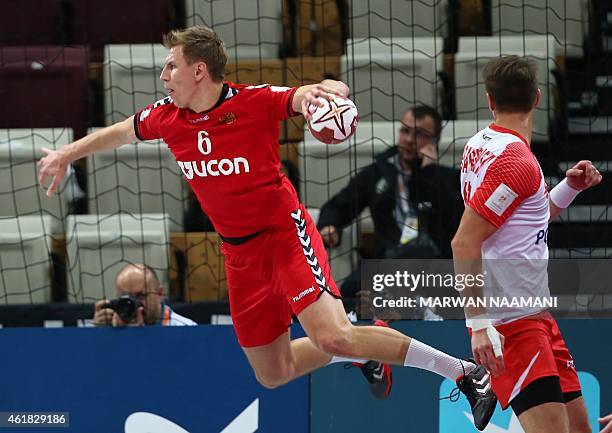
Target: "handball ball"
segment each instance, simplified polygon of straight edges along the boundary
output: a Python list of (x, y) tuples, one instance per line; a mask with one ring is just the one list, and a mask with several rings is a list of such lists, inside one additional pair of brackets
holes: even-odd
[(312, 116), (311, 120), (308, 123), (308, 127), (312, 135), (318, 140), (327, 144), (337, 144), (346, 140), (355, 133), (358, 120), (358, 113), (355, 105), (351, 100), (337, 96), (330, 100), (320, 97), (317, 99), (323, 103), (323, 106), (311, 104), (308, 109)]

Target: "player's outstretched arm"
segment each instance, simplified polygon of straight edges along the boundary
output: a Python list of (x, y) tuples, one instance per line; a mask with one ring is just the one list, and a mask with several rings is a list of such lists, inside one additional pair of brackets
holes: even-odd
[(601, 182), (602, 176), (596, 167), (589, 160), (582, 160), (566, 171), (566, 178), (550, 191), (549, 199), (550, 216), (549, 221), (555, 219), (564, 209), (568, 207), (578, 194), (582, 191), (597, 185)]
[(52, 196), (58, 189), (62, 179), (65, 175), (68, 164), (75, 160), (82, 158), (101, 150), (112, 149), (116, 148), (124, 144), (137, 141), (134, 129), (134, 118), (132, 116), (127, 119), (108, 127), (95, 132), (72, 143), (66, 145), (57, 150), (42, 148), (45, 154), (39, 162), (39, 172), (38, 181), (42, 188), (47, 177), (53, 178), (47, 190), (47, 196)]
[[(482, 243), (498, 229), (468, 206), (465, 210), (458, 229), (451, 244), (456, 278), (462, 278), (462, 285), (461, 296), (468, 298), (479, 298), (483, 296), (483, 287), (478, 282), (478, 276), (483, 275), (482, 266)], [(475, 361), (483, 365), (494, 374), (498, 374), (504, 368), (502, 355), (503, 347), (503, 338), (492, 325), (485, 309), (477, 306), (471, 307), (466, 304), (465, 309), (466, 318), (470, 319), (472, 323), (472, 349)]]
[(307, 120), (309, 120), (310, 114), (306, 108), (311, 104), (321, 104), (317, 99), (319, 97), (323, 97), (330, 100), (336, 95), (346, 98), (349, 93), (349, 89), (347, 85), (340, 81), (326, 79), (319, 83), (311, 85), (305, 85), (298, 88), (293, 96), (292, 107), (294, 111), (302, 113)]

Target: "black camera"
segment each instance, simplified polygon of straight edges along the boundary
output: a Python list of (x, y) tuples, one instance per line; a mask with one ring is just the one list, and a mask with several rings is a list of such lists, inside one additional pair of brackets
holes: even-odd
[(128, 323), (132, 322), (136, 317), (137, 308), (141, 306), (140, 302), (135, 299), (129, 295), (123, 295), (118, 298), (110, 300), (107, 307), (115, 311), (124, 323)]

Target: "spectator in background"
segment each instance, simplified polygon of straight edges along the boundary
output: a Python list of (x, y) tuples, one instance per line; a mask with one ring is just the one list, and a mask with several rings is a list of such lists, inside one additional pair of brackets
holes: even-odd
[[(450, 243), (463, 213), (463, 206), (459, 185), (459, 170), (438, 165), (438, 146), (442, 128), (440, 114), (431, 107), (420, 105), (407, 110), (403, 116), (397, 145), (376, 156), (372, 164), (364, 168), (339, 192), (322, 207), (317, 226), (327, 246), (337, 246), (341, 241), (341, 232), (368, 206), (374, 225), (377, 244), (374, 258), (452, 258)], [(358, 269), (345, 280), (341, 288), (343, 297), (355, 297), (360, 287), (360, 273)]]
[(131, 264), (124, 267), (118, 274), (116, 278), (116, 293), (117, 297), (129, 295), (137, 304), (135, 318), (127, 324), (114, 309), (109, 308), (111, 301), (105, 299), (98, 301), (95, 305), (93, 324), (97, 326), (111, 326), (115, 327), (130, 326), (147, 326), (151, 325), (170, 326), (194, 326), (195, 322), (178, 314), (165, 304), (163, 298), (163, 289), (155, 272), (151, 267), (143, 264)]

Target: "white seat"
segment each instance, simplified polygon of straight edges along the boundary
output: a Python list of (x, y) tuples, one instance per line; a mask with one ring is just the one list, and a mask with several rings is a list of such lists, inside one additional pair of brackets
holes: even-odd
[(99, 152), (88, 157), (87, 172), (89, 204), (89, 212), (95, 214), (112, 214), (122, 212), (138, 214), (143, 213), (166, 213), (170, 216), (171, 231), (181, 231), (183, 226), (183, 213), (187, 195), (187, 187), (174, 157), (164, 141), (156, 140), (123, 145), (115, 150)]
[(355, 176), (361, 168), (365, 167), (373, 162), (376, 155), (395, 145), (400, 123), (396, 122), (359, 122), (355, 135), (345, 142), (335, 145), (327, 145), (315, 139), (308, 130), (304, 132), (304, 139), (300, 154), (300, 169), (302, 177), (301, 188), (301, 200), (309, 207), (319, 208), (328, 200), (348, 184), (351, 178)]
[(481, 119), (479, 120), (463, 120), (447, 121), (443, 126), (440, 139), (438, 146), (439, 160), (439, 164), (451, 167), (459, 168), (461, 163), (464, 146), (472, 136), (490, 124), (493, 120)]
[(553, 35), (557, 44), (557, 51), (562, 55), (574, 57), (583, 57), (583, 41), (588, 25), (588, 5), (586, 1), (580, 0), (531, 0), (527, 2), (523, 0), (491, 0), (491, 19), (493, 35), (540, 35), (548, 33)]
[(377, 1), (371, 0), (351, 0), (349, 4), (350, 31), (353, 38), (364, 37), (402, 37), (425, 36), (444, 36), (448, 25), (445, 11), (448, 4), (448, 0), (420, 0), (416, 1), (398, 0)]
[[(327, 249), (330, 267), (333, 277), (339, 288), (342, 281), (351, 274), (356, 267), (358, 259), (357, 248), (357, 224), (353, 223), (343, 229), (341, 242), (338, 246)], [(320, 209), (316, 208), (307, 208), (308, 212), (315, 223), (318, 223), (320, 213)]]
[(127, 263), (144, 263), (156, 270), (163, 287), (167, 289), (168, 249), (170, 233), (168, 216), (163, 214), (121, 214), (117, 215), (83, 215), (69, 216), (67, 220), (66, 242), (68, 275), (68, 302), (94, 302), (101, 299), (115, 297), (115, 276)]
[(242, 59), (277, 58), (282, 40), (282, 0), (257, 0), (241, 1), (238, 7), (236, 0), (185, 0), (185, 7), (188, 26), (195, 25), (205, 25), (214, 29), (224, 42), (227, 49), (229, 61)]
[(46, 196), (46, 192), (38, 184), (38, 175), (37, 162), (44, 154), (41, 148), (55, 149), (73, 141), (73, 130), (66, 128), (25, 128), (23, 129), (0, 129), (0, 200), (3, 204), (0, 215), (7, 216), (38, 215), (43, 214), (52, 217), (51, 228), (53, 233), (63, 232), (63, 225), (64, 219), (68, 212), (68, 202), (69, 196), (72, 192), (65, 181), (60, 186), (60, 192), (50, 198)]
[(359, 110), (360, 118), (375, 121), (389, 121), (399, 118), (410, 107), (417, 104), (424, 104), (436, 107), (438, 103), (439, 83), (438, 74), (443, 68), (443, 38), (421, 38), (348, 39), (346, 54), (341, 57), (341, 77), (348, 85), (351, 90), (351, 97)]
[(51, 244), (51, 231), (52, 217), (38, 215), (36, 216), (22, 216), (15, 218), (0, 217), (0, 275), (0, 304), (22, 304), (43, 303), (51, 301), (51, 262), (50, 258)]
[(103, 77), (105, 97), (105, 120), (107, 126), (123, 120), (152, 103), (166, 96), (163, 83), (159, 78), (168, 50), (160, 44), (119, 44), (117, 45), (106, 45), (104, 52), (104, 72)]
[(551, 72), (555, 67), (555, 44), (553, 35), (536, 36), (532, 35), (520, 36), (486, 37), (459, 37), (459, 50), (455, 57), (456, 104), (458, 119), (491, 119), (482, 74), (483, 67), (490, 59), (502, 55), (511, 55), (528, 56), (534, 59), (538, 66), (538, 84), (542, 94), (540, 105), (535, 110), (533, 123), (534, 139), (540, 141), (547, 141), (549, 118), (554, 116), (555, 81)]

